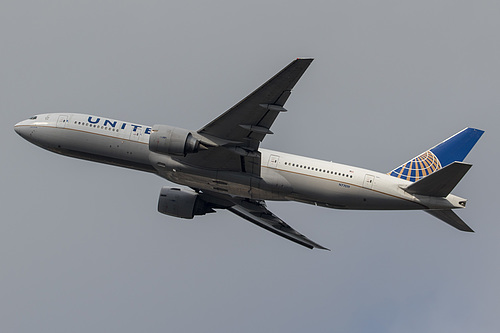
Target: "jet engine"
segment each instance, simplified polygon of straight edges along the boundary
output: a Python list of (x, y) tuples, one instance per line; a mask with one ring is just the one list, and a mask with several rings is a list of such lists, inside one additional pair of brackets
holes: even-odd
[(181, 156), (185, 156), (189, 153), (197, 153), (200, 147), (200, 141), (193, 137), (190, 131), (180, 128), (164, 125), (153, 125), (149, 141), (149, 150), (154, 152), (171, 155)]
[(193, 191), (183, 190), (176, 188), (162, 187), (159, 198), (158, 205), (158, 211), (163, 214), (187, 219), (191, 219), (196, 215), (204, 215), (207, 213), (215, 212), (210, 204), (202, 200), (199, 194)]

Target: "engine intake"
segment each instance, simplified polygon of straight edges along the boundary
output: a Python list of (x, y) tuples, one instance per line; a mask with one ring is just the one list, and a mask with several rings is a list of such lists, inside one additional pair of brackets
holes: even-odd
[(187, 219), (191, 219), (196, 215), (204, 215), (207, 213), (215, 212), (210, 204), (207, 203), (200, 198), (199, 194), (193, 191), (183, 190), (176, 188), (162, 187), (159, 198), (158, 205), (158, 211), (163, 214)]
[(195, 139), (190, 131), (180, 128), (164, 125), (154, 125), (149, 140), (149, 150), (154, 152), (171, 155), (181, 156), (185, 156), (189, 153), (194, 153), (198, 152), (200, 145), (199, 140)]

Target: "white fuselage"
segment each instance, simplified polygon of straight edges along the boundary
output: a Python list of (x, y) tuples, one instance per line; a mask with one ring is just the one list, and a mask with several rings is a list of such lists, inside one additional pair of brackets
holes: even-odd
[(16, 124), (15, 128), (18, 133), (29, 141), (48, 150), (65, 155), (154, 173), (173, 182), (199, 190), (204, 190), (259, 200), (292, 200), (327, 207), (345, 209), (442, 209), (463, 208), (458, 202), (466, 200), (450, 194), (445, 198), (421, 196), (409, 194), (403, 190), (411, 182), (374, 171), (260, 148), (261, 158), (261, 176), (257, 177), (252, 175), (234, 171), (225, 171), (191, 166), (184, 163), (182, 159), (163, 154), (155, 153), (149, 150), (149, 138), (152, 127), (84, 114), (54, 113), (40, 115)]

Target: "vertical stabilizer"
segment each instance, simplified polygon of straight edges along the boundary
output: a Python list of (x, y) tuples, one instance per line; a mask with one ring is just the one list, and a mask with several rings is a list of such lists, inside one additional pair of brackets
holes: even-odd
[(467, 128), (440, 143), (388, 173), (389, 175), (414, 182), (456, 161), (462, 162), (485, 131), (473, 128)]

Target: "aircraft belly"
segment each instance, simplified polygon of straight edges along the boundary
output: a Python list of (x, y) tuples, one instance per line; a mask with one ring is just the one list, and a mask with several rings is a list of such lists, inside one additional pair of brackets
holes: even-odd
[(285, 195), (291, 191), (289, 185), (278, 174), (265, 180), (252, 174), (236, 171), (224, 171), (197, 167), (188, 165), (183, 163), (179, 160), (167, 155), (150, 152), (149, 157), (150, 163), (157, 171), (160, 176), (175, 183), (197, 189), (257, 200), (286, 200)]
[(219, 193), (234, 196), (256, 200), (286, 200), (285, 196), (281, 194), (271, 190), (267, 184), (262, 185), (262, 180), (257, 178), (243, 175), (232, 175), (227, 172), (222, 173), (214, 171), (210, 172), (203, 170), (201, 174), (184, 170), (180, 172), (176, 171), (169, 171), (161, 172), (160, 175), (170, 181), (196, 189)]

